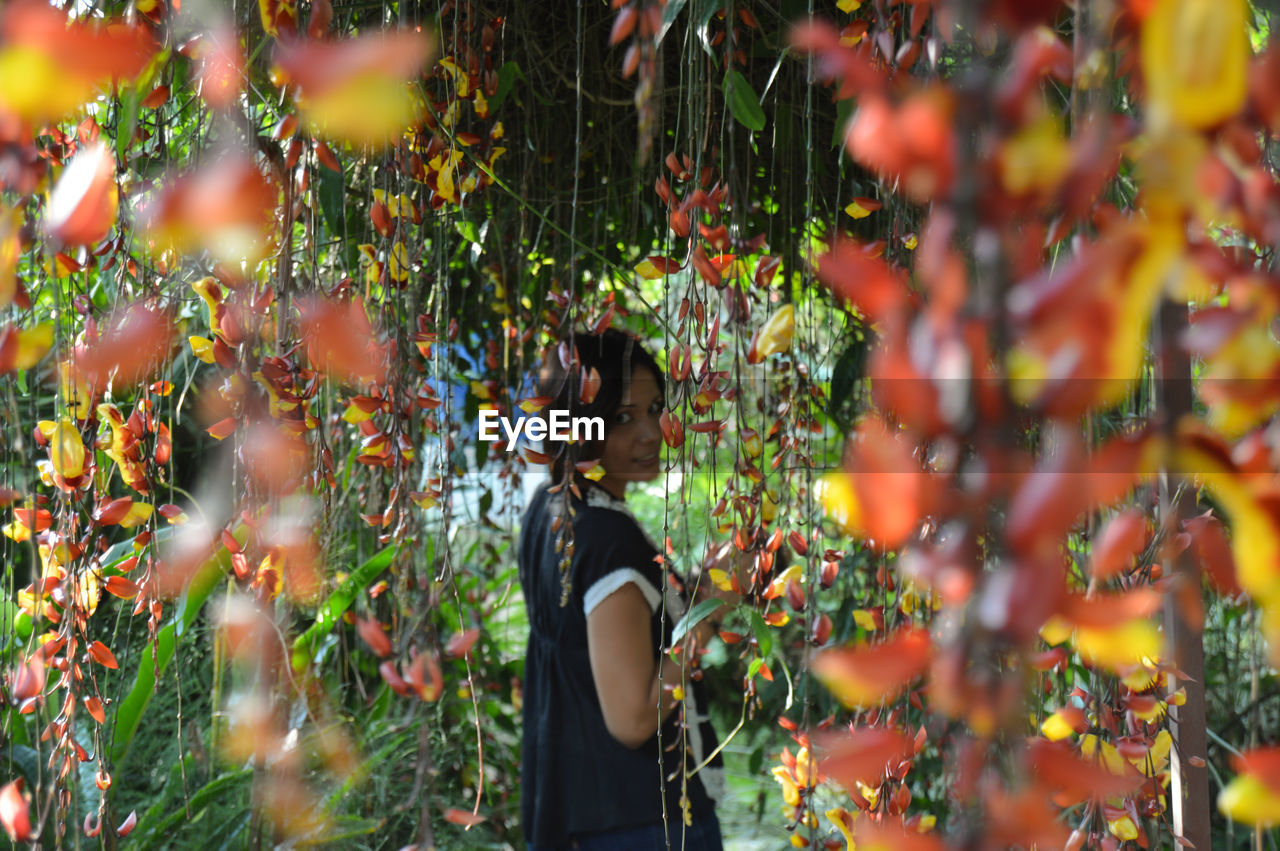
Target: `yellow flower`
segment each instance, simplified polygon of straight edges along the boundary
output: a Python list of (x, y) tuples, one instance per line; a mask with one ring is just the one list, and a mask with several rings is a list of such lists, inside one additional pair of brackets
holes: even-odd
[(756, 356), (762, 359), (770, 355), (784, 353), (790, 349), (793, 341), (794, 331), (794, 307), (790, 304), (786, 304), (770, 317), (760, 330), (756, 346)]
[(392, 247), (390, 255), (389, 274), (394, 281), (401, 282), (408, 280), (410, 273), (410, 263), (405, 243), (397, 241)]
[(773, 522), (777, 513), (777, 501), (780, 497), (775, 488), (768, 488), (761, 494), (761, 501), (760, 510), (761, 520), (766, 524)]
[(777, 576), (772, 582), (770, 588), (772, 596), (776, 597), (786, 593), (787, 585), (792, 581), (803, 582), (803, 567), (799, 564), (794, 564), (788, 568)]
[[(1232, 551), (1237, 568), (1238, 579), (1244, 590), (1266, 607), (1272, 607), (1280, 598), (1280, 533), (1271, 515), (1239, 477), (1221, 473), (1209, 473), (1204, 476), (1204, 480), (1229, 517), (1232, 531)], [(1206, 468), (1214, 461), (1205, 460)]]
[(208, 364), (213, 364), (215, 360), (214, 351), (214, 345), (211, 339), (200, 336), (189, 336), (189, 342), (194, 356), (199, 360)]
[(1041, 733), (1051, 741), (1057, 741), (1070, 737), (1074, 731), (1070, 723), (1059, 712), (1055, 712), (1044, 720), (1040, 726)]
[(1158, 122), (1168, 119), (1197, 128), (1213, 126), (1235, 114), (1243, 105), (1247, 91), (1247, 71), (1251, 50), (1248, 37), (1249, 11), (1247, 0), (1159, 0), (1142, 25), (1141, 60), (1153, 119)]
[(1053, 615), (1040, 628), (1039, 633), (1042, 639), (1051, 646), (1061, 644), (1070, 639), (1072, 632), (1071, 624), (1059, 615)]
[(116, 406), (108, 403), (102, 403), (97, 406), (97, 414), (111, 428), (111, 437), (104, 447), (102, 443), (98, 445), (110, 459), (116, 463), (121, 473), (121, 477), (128, 486), (139, 492), (145, 492), (148, 488), (143, 463), (127, 454), (125, 422), (122, 414)]
[(75, 424), (69, 419), (65, 418), (58, 422), (42, 421), (37, 425), (43, 436), (50, 441), (48, 451), (54, 474), (64, 480), (77, 478), (85, 472), (85, 448)]
[(1267, 827), (1280, 823), (1280, 793), (1252, 774), (1243, 774), (1234, 778), (1221, 792), (1218, 798), (1218, 808), (1225, 815), (1235, 821), (1263, 827)]
[(1121, 677), (1121, 682), (1133, 692), (1143, 692), (1150, 688), (1155, 682), (1158, 672), (1155, 664), (1159, 660), (1152, 658), (1152, 664), (1141, 664), (1133, 668)]
[(54, 335), (54, 329), (52, 323), (44, 323), (34, 327), (17, 331), (16, 335), (16, 346), (12, 360), (12, 366), (17, 369), (30, 369), (46, 355), (52, 346)]
[(875, 809), (878, 803), (880, 791), (878, 786), (874, 787), (869, 786), (860, 780), (855, 781), (857, 789), (862, 796), (868, 803), (871, 810)]
[(772, 769), (772, 773), (775, 779), (782, 787), (784, 801), (789, 805), (793, 807), (799, 805), (800, 801), (799, 791), (793, 780), (790, 770), (783, 766), (777, 766)]
[(708, 571), (708, 575), (715, 587), (723, 591), (731, 591), (732, 587), (728, 573), (721, 569), (713, 568)]
[(345, 421), (351, 424), (356, 424), (371, 418), (371, 414), (365, 411), (358, 405), (351, 403), (344, 411), (341, 418)]
[(1071, 155), (1070, 147), (1063, 135), (1057, 119), (1051, 115), (1047, 115), (1019, 131), (1004, 144), (1000, 159), (1001, 177), (1005, 187), (1012, 195), (1022, 195), (1034, 190), (1045, 192), (1055, 189), (1070, 167)]
[(1081, 752), (1086, 760), (1100, 762), (1110, 773), (1121, 776), (1126, 774), (1126, 762), (1114, 745), (1107, 741), (1101, 740), (1094, 734), (1088, 734), (1081, 739), (1080, 746)]
[(813, 762), (810, 750), (807, 746), (802, 746), (797, 753), (794, 774), (797, 782), (807, 787), (813, 787), (817, 785), (817, 771), (816, 766)]
[(119, 525), (123, 528), (134, 528), (141, 525), (147, 521), (153, 512), (153, 506), (146, 503), (134, 502), (127, 513), (124, 518), (119, 521)]
[(353, 74), (349, 80), (326, 91), (322, 97), (303, 100), (300, 106), (313, 132), (326, 138), (349, 142), (357, 146), (368, 145), (376, 147), (384, 146), (406, 128), (416, 123), (420, 116), (419, 103), (411, 86), (380, 73)]
[(835, 472), (824, 475), (817, 483), (817, 495), (826, 513), (845, 534), (858, 534), (864, 525), (862, 508), (854, 488), (851, 476), (843, 472)]
[(872, 211), (855, 200), (849, 204), (844, 208), (844, 212), (856, 220), (864, 218), (870, 215)]
[(637, 275), (646, 280), (656, 280), (664, 277), (666, 273), (658, 269), (650, 260), (646, 259), (635, 266), (634, 270)]
[(436, 155), (428, 164), (428, 169), (437, 172), (437, 194), (446, 201), (457, 203), (458, 199), (456, 192), (454, 173), (464, 156), (461, 150), (452, 150)]
[(1137, 839), (1138, 835), (1137, 827), (1131, 817), (1126, 814), (1117, 819), (1106, 822), (1110, 833), (1123, 841), (1129, 841)]
[(1073, 642), (1076, 650), (1089, 664), (1100, 665), (1119, 672), (1137, 666), (1148, 666), (1158, 659), (1161, 646), (1161, 636), (1153, 622), (1143, 619), (1134, 619), (1109, 628), (1080, 627), (1075, 634)]
[(1138, 757), (1131, 758), (1130, 762), (1144, 774), (1149, 777), (1162, 772), (1167, 764), (1172, 742), (1171, 735), (1168, 730), (1162, 730), (1156, 737), (1146, 754)]
[(824, 814), (840, 832), (846, 841), (846, 851), (850, 851), (856, 847), (852, 831), (854, 819), (857, 813), (856, 809), (853, 813), (843, 807), (838, 807), (827, 810)]

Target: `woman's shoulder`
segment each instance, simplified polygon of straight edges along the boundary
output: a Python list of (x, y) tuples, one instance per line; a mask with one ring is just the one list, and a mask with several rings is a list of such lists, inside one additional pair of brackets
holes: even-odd
[(624, 501), (613, 496), (602, 488), (591, 484), (581, 486), (576, 494), (566, 495), (548, 483), (540, 487), (531, 498), (522, 524), (528, 531), (533, 527), (544, 527), (567, 520), (571, 521), (575, 552), (580, 556), (597, 556), (602, 551), (643, 551), (651, 555), (659, 551), (654, 541), (631, 512)]
[(588, 536), (608, 543), (641, 546), (657, 551), (657, 546), (624, 501), (610, 494), (602, 488), (594, 485), (584, 489), (574, 527), (575, 537)]

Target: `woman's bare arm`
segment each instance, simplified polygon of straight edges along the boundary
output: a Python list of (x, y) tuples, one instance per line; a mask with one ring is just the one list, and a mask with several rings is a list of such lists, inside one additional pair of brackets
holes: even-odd
[[(672, 686), (681, 685), (683, 678), (682, 664), (665, 655), (660, 658), (661, 670), (653, 658), (653, 637), (651, 633), (651, 611), (643, 594), (634, 583), (627, 583), (600, 602), (587, 617), (588, 646), (591, 668), (607, 729), (623, 746), (639, 748), (655, 734), (660, 720), (658, 710), (661, 704), (661, 718), (665, 718), (677, 703), (671, 691)], [(694, 629), (694, 644), (704, 647), (711, 634), (711, 627), (704, 623)], [(679, 658), (692, 654), (692, 648), (686, 647)]]

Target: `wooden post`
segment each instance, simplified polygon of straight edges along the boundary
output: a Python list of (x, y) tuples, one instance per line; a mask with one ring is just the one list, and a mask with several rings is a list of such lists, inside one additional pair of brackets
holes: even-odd
[[(1211, 804), (1208, 781), (1204, 659), (1199, 568), (1189, 547), (1164, 565), (1165, 574), (1172, 578), (1164, 603), (1164, 618), (1166, 657), (1188, 678), (1180, 683), (1170, 676), (1167, 688), (1170, 693), (1183, 686), (1187, 698), (1183, 706), (1169, 706), (1169, 725), (1173, 743), (1170, 755), (1171, 784), (1168, 796), (1174, 836), (1203, 851), (1211, 848), (1210, 818)], [(1159, 357), (1156, 373), (1158, 411), (1164, 418), (1167, 433), (1172, 434), (1179, 420), (1192, 412), (1192, 377), (1190, 358), (1177, 342), (1188, 327), (1188, 306), (1167, 299), (1161, 306), (1156, 344)], [(1178, 470), (1163, 471), (1160, 486), (1160, 517), (1165, 531), (1170, 537), (1179, 533), (1181, 521), (1194, 513), (1194, 495)], [(1189, 759), (1198, 758), (1199, 765), (1190, 764)]]

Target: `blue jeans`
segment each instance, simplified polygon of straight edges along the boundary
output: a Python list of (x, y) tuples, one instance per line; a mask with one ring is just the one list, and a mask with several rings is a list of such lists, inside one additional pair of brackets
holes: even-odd
[[(575, 851), (667, 851), (669, 838), (671, 851), (723, 851), (719, 823), (714, 813), (693, 820), (692, 824), (685, 828), (677, 812), (665, 827), (662, 822), (636, 827), (631, 827), (582, 835), (572, 838), (566, 847)], [(528, 851), (550, 851), (550, 847), (528, 844)]]

